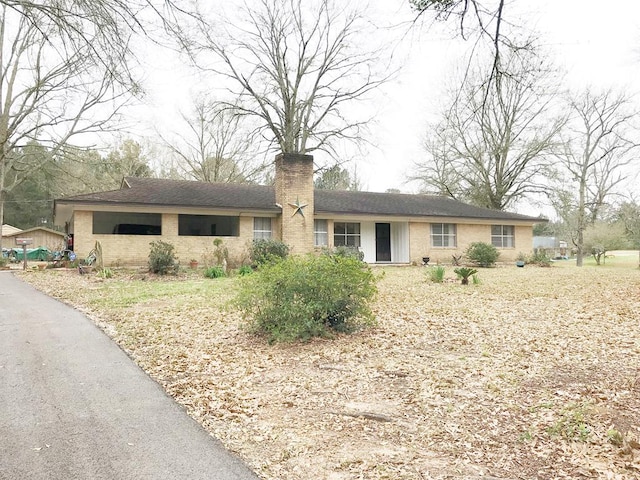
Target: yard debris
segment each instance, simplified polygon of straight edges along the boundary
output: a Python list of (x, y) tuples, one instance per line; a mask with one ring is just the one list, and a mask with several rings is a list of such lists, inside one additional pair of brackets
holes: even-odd
[(201, 424), (246, 461), (263, 479), (467, 479), (471, 478), (530, 479), (589, 478), (636, 479), (640, 477), (640, 289), (640, 270), (597, 267), (578, 269), (567, 265), (550, 269), (496, 268), (482, 271), (482, 285), (436, 284), (427, 282), (422, 268), (389, 268), (379, 283), (379, 295), (374, 307), (379, 326), (355, 334), (297, 344), (271, 345), (239, 329), (240, 316), (224, 307), (235, 291), (234, 278), (208, 283), (199, 278), (125, 279), (122, 272), (107, 280), (49, 271), (23, 276), (26, 280), (86, 312), (106, 331)]

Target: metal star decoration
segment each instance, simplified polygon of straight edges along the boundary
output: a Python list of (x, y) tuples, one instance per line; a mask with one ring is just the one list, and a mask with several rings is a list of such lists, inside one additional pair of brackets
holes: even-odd
[(292, 216), (292, 217), (296, 215), (296, 214), (300, 214), (303, 218), (305, 216), (304, 213), (303, 209), (309, 204), (305, 203), (300, 203), (299, 198), (297, 198), (295, 203), (288, 203), (290, 206), (294, 208), (294, 212)]

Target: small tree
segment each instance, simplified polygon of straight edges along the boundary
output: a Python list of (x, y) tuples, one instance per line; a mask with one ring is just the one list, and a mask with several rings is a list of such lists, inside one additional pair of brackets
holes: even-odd
[(585, 246), (591, 253), (595, 260), (598, 266), (603, 262), (607, 251), (627, 248), (629, 243), (625, 235), (624, 225), (619, 222), (614, 223), (602, 222), (597, 222), (586, 229), (584, 235), (584, 242)]
[(489, 267), (494, 265), (500, 254), (496, 248), (496, 247), (490, 244), (482, 242), (472, 242), (465, 252), (465, 256), (473, 263), (481, 267)]

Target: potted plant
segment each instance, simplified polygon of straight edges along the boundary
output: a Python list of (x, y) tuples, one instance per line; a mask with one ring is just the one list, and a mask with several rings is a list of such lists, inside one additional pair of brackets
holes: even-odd
[(516, 259), (516, 266), (519, 267), (524, 267), (526, 263), (526, 257), (523, 253), (519, 253)]
[(191, 269), (196, 269), (198, 266), (198, 261), (195, 259), (191, 259), (189, 265)]

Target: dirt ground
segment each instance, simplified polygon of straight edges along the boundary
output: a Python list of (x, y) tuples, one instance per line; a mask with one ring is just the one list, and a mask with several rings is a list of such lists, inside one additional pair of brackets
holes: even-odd
[(112, 280), (73, 272), (37, 271), (22, 275), (27, 281), (86, 312), (191, 414), (265, 479), (605, 479), (628, 480), (640, 478), (640, 270), (632, 268), (575, 267), (565, 265), (546, 268), (509, 266), (480, 270), (480, 285), (460, 286), (449, 266), (444, 284), (429, 283), (424, 267), (375, 269), (381, 275), (375, 309), (378, 326), (351, 335), (299, 344), (269, 345), (241, 329), (238, 313), (226, 306), (238, 279), (209, 280), (197, 277), (159, 280), (147, 275), (118, 272)]

